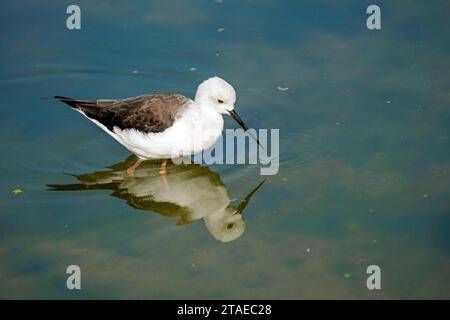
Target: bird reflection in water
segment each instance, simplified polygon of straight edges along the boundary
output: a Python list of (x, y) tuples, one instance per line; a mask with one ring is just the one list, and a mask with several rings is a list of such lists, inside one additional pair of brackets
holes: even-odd
[(219, 174), (212, 171), (208, 168), (195, 164), (170, 165), (165, 176), (159, 175), (159, 161), (146, 161), (136, 171), (134, 176), (130, 176), (126, 170), (136, 160), (136, 156), (131, 156), (123, 162), (114, 165), (107, 171), (102, 171), (73, 176), (80, 182), (75, 184), (55, 185), (48, 185), (49, 190), (64, 191), (105, 190), (112, 190), (112, 196), (125, 200), (127, 204), (137, 209), (155, 212), (168, 217), (180, 217), (176, 225), (182, 225), (203, 219), (206, 227), (214, 238), (223, 242), (229, 242), (237, 239), (245, 232), (245, 222), (242, 214), (255, 193), (265, 181), (260, 182), (237, 206), (233, 206), (226, 187), (222, 181)]

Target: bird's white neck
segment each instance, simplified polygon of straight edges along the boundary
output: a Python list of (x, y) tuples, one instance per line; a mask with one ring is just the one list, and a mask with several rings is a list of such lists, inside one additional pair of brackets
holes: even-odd
[(187, 149), (183, 153), (192, 150), (197, 153), (212, 146), (217, 140), (221, 136), (224, 124), (223, 116), (207, 106), (196, 103), (194, 103), (191, 107), (187, 109), (183, 116), (179, 121), (177, 127), (181, 127), (181, 131), (177, 135), (183, 139), (178, 139)]

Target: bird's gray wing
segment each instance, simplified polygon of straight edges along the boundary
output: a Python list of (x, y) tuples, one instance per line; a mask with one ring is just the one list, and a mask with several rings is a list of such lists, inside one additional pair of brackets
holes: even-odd
[(64, 97), (57, 96), (56, 98), (76, 109), (82, 112), (88, 117), (98, 121), (111, 131), (116, 127), (123, 129), (135, 129), (147, 133), (155, 133), (164, 131), (171, 126), (176, 119), (177, 115), (188, 107), (191, 101), (190, 99), (178, 94), (150, 94), (121, 100), (107, 100), (103, 99), (97, 100), (76, 100)]

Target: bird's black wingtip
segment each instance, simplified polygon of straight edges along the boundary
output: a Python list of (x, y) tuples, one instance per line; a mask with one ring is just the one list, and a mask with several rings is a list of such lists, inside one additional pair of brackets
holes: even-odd
[(44, 100), (55, 100), (53, 99), (61, 100), (65, 100), (70, 101), (74, 99), (62, 96), (54, 96), (52, 97), (42, 97), (39, 99)]
[(80, 102), (71, 98), (63, 96), (54, 96), (53, 98), (58, 100), (72, 107), (73, 108), (77, 108), (77, 102)]
[(62, 96), (55, 96), (52, 98), (60, 100), (65, 100), (72, 101), (73, 99), (68, 97)]

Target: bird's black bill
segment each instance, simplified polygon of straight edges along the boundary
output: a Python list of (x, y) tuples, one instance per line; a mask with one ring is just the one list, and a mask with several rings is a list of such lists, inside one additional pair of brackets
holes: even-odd
[[(231, 117), (246, 131), (249, 129), (237, 113), (233, 110), (229, 111), (228, 111)], [(257, 143), (260, 146), (264, 149), (264, 148), (260, 143), (258, 138), (256, 137), (255, 137), (249, 133), (248, 133)]]
[(230, 111), (229, 112), (230, 116), (246, 131), (248, 130), (248, 128), (243, 121), (239, 116), (234, 110)]

